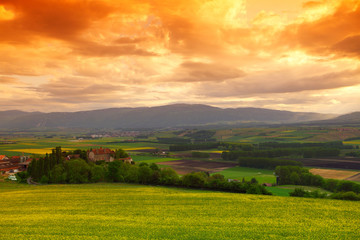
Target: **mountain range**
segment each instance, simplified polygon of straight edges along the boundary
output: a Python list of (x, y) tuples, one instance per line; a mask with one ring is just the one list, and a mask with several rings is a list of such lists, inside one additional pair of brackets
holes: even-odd
[(321, 120), (333, 121), (339, 123), (344, 120), (359, 122), (360, 118), (360, 113), (356, 113), (337, 117), (331, 114), (326, 114), (284, 111), (258, 108), (221, 108), (196, 104), (192, 105), (188, 104), (175, 104), (170, 105), (155, 107), (121, 108), (114, 108), (98, 110), (73, 112), (60, 112), (44, 113), (40, 112), (6, 111), (0, 111), (0, 129), (25, 129), (48, 128), (85, 128), (116, 129), (145, 129), (154, 128), (158, 129), (179, 127), (211, 125), (211, 126), (226, 125), (232, 126), (236, 125), (253, 124), (281, 124), (296, 123), (314, 121), (327, 122)]

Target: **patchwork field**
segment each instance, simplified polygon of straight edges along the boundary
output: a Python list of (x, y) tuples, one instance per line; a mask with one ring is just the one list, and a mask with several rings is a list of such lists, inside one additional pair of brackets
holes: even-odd
[(358, 158), (353, 158), (349, 159), (345, 158), (332, 158), (326, 159), (308, 158), (304, 158), (302, 159), (296, 159), (296, 160), (301, 162), (305, 165), (303, 166), (312, 167), (327, 168), (331, 169), (334, 168), (341, 169), (345, 169), (360, 170), (360, 159)]
[(7, 141), (12, 144), (0, 144), (0, 154), (5, 154), (9, 156), (21, 155), (22, 153), (29, 154), (38, 154), (42, 155), (48, 153), (50, 153), (53, 148), (60, 146), (65, 150), (72, 150), (79, 149), (86, 150), (92, 148), (97, 148), (101, 147), (115, 149), (121, 148), (131, 153), (142, 152), (151, 152), (158, 148), (163, 148), (167, 149), (169, 145), (160, 144), (156, 143), (142, 142), (124, 142), (124, 138), (107, 138), (88, 140), (75, 140), (71, 138), (55, 138), (36, 137), (32, 138), (13, 138)]
[(356, 171), (345, 171), (341, 170), (325, 169), (319, 169), (313, 168), (315, 169), (310, 169), (310, 172), (315, 175), (319, 175), (325, 178), (335, 179), (342, 180), (350, 178), (360, 173)]
[(222, 171), (228, 168), (231, 168), (237, 165), (237, 163), (227, 162), (208, 161), (194, 160), (187, 159), (187, 160), (172, 161), (164, 162), (159, 162), (159, 165), (164, 165), (169, 166), (175, 170), (178, 174), (185, 174), (198, 171), (203, 171), (211, 173), (218, 172)]
[(347, 201), (297, 198), (250, 195), (160, 187), (120, 184), (61, 185), (41, 186), (32, 186), (4, 183), (0, 183), (1, 212), (0, 225), (1, 239), (192, 239), (350, 239), (360, 239), (360, 203)]

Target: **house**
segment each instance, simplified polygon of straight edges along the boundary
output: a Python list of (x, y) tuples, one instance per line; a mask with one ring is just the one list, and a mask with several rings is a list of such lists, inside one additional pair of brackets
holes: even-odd
[(9, 159), (4, 155), (0, 155), (0, 161), (5, 161)]
[(125, 163), (133, 164), (133, 161), (131, 157), (126, 157), (128, 158), (120, 158), (117, 160), (123, 161)]
[(106, 148), (104, 150), (101, 146), (100, 149), (98, 149), (88, 150), (87, 153), (88, 160), (93, 162), (100, 161), (110, 162), (114, 161), (115, 152), (110, 149)]
[(3, 174), (8, 174), (20, 172), (21, 170), (20, 171), (18, 166), (14, 167), (12, 167), (4, 168), (0, 169), (0, 173)]
[(23, 171), (25, 171), (29, 168), (28, 167), (32, 160), (33, 159), (29, 158), (24, 162), (19, 163), (19, 167), (20, 167), (19, 169)]

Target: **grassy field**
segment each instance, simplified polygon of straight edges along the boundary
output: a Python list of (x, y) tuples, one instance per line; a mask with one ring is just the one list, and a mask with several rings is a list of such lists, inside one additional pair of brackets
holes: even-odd
[(1, 213), (0, 223), (1, 239), (286, 239), (360, 239), (360, 203), (345, 201), (266, 196), (237, 194), (161, 187), (120, 184), (57, 185), (43, 186), (32, 186), (4, 183), (0, 183)]
[(256, 178), (259, 183), (276, 183), (276, 178), (273, 173), (274, 172), (273, 170), (259, 169), (254, 168), (238, 167), (234, 167), (232, 168), (226, 169), (220, 172), (216, 172), (223, 175), (227, 178), (241, 180), (244, 178), (248, 181), (252, 178)]
[(180, 160), (179, 158), (172, 158), (164, 157), (150, 156), (136, 155), (132, 155), (132, 158), (134, 161), (139, 163), (144, 162), (149, 164), (154, 163), (165, 162), (169, 161), (173, 161)]

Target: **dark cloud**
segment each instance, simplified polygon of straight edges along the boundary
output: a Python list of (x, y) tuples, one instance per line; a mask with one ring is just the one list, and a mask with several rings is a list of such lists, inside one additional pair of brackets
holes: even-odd
[(335, 51), (339, 51), (340, 53), (338, 54), (341, 54), (360, 57), (360, 35), (358, 35), (354, 36), (348, 37), (334, 45), (333, 48)]
[(232, 66), (226, 66), (216, 63), (210, 63), (194, 62), (188, 61), (182, 63), (176, 71), (174, 78), (169, 81), (190, 82), (204, 82), (211, 81), (220, 82), (225, 80), (243, 77), (246, 75), (243, 71), (236, 68)]
[(99, 57), (113, 57), (126, 55), (147, 56), (157, 56), (157, 54), (137, 47), (134, 45), (111, 46), (106, 46), (91, 42), (85, 42), (77, 44), (74, 48), (73, 51), (78, 54), (86, 56)]
[(14, 84), (18, 83), (18, 79), (12, 77), (4, 76), (0, 76), (0, 84)]
[(342, 87), (352, 86), (360, 84), (360, 69), (356, 70), (350, 70), (339, 72), (328, 73), (320, 75), (316, 75), (309, 77), (298, 78), (294, 77), (292, 73), (284, 72), (268, 73), (266, 77), (262, 75), (256, 77), (252, 76), (246, 77), (239, 81), (228, 81), (221, 83), (211, 83), (206, 86), (200, 85), (197, 91), (202, 95), (213, 97), (239, 97), (260, 96), (263, 94), (292, 93), (305, 91), (309, 91), (330, 89), (334, 89)]
[(51, 81), (48, 83), (40, 85), (40, 86), (33, 89), (40, 93), (41, 93), (50, 98), (67, 100), (74, 99), (84, 101), (96, 101), (102, 99), (107, 99), (112, 96), (116, 92), (121, 90), (126, 92), (126, 88), (123, 86), (115, 85), (104, 81), (104, 83), (96, 83), (93, 78), (77, 77), (69, 77)]
[(1, 35), (0, 41), (4, 42), (19, 43), (27, 43), (35, 37), (42, 36), (65, 40), (70, 40), (78, 37), (79, 34), (90, 26), (92, 22), (99, 20), (107, 16), (112, 10), (112, 8), (102, 1), (68, 1), (46, 0), (4, 0), (0, 3), (15, 13), (15, 18), (12, 20), (0, 22), (0, 32), (5, 33)]

